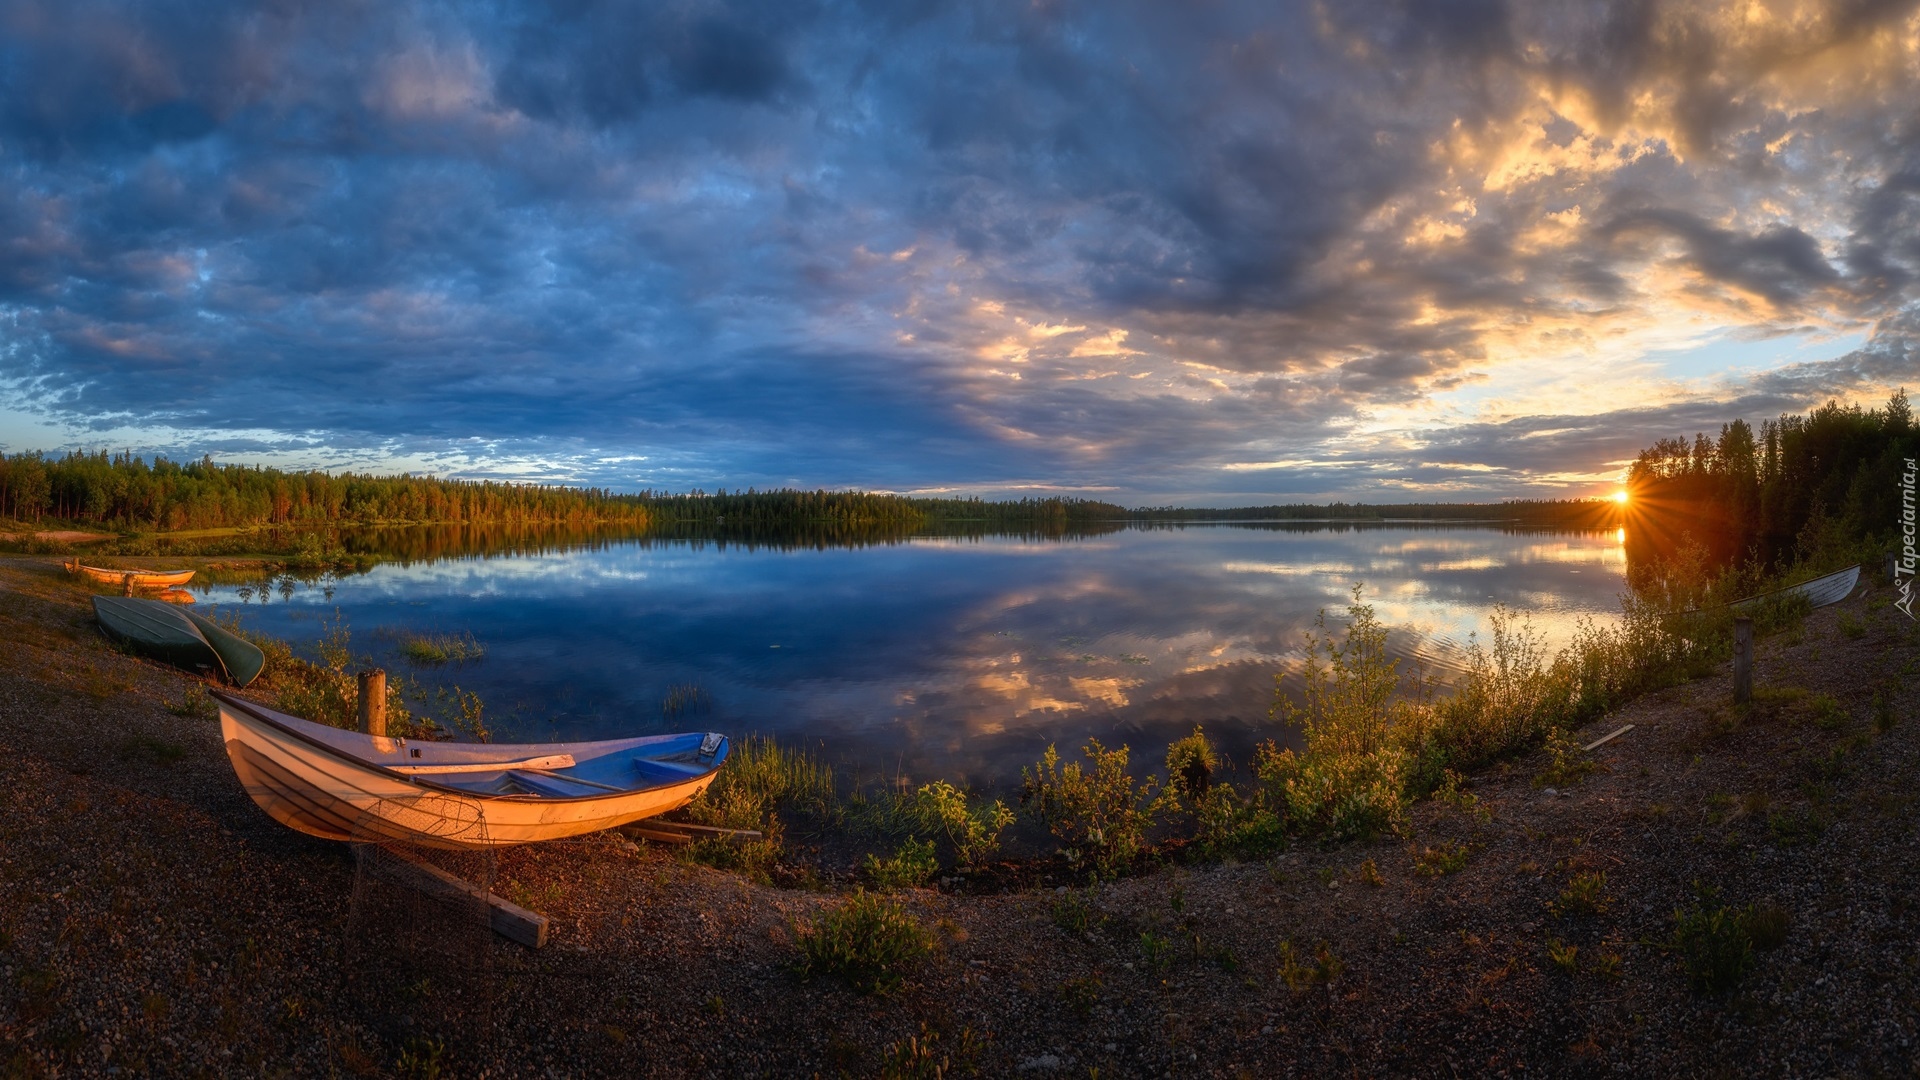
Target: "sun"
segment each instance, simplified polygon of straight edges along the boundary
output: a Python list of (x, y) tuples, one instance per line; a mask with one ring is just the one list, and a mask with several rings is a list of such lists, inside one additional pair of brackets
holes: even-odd
[(1628, 502), (1629, 494), (1624, 488), (1616, 491), (1611, 497), (1613, 501), (1619, 504), (1624, 505)]

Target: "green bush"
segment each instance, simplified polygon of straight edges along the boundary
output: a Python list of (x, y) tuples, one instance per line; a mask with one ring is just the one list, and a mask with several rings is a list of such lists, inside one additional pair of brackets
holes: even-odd
[(1258, 857), (1274, 853), (1285, 847), (1287, 836), (1284, 822), (1278, 813), (1267, 807), (1258, 797), (1251, 799), (1243, 798), (1232, 785), (1222, 782), (1213, 785), (1198, 800), (1192, 811), (1195, 838), (1199, 853), (1207, 857)]
[(914, 808), (927, 827), (942, 830), (953, 845), (958, 862), (964, 866), (975, 867), (999, 849), (1001, 832), (1014, 821), (1014, 815), (1001, 800), (971, 808), (967, 795), (943, 779), (921, 787), (916, 794)]
[(1599, 766), (1586, 756), (1584, 750), (1566, 729), (1555, 728), (1549, 733), (1546, 744), (1548, 762), (1545, 768), (1534, 777), (1534, 787), (1564, 787), (1596, 770)]
[(866, 855), (864, 866), (865, 872), (876, 887), (884, 890), (919, 886), (932, 878), (939, 870), (934, 844), (909, 837), (892, 857), (883, 859), (873, 854)]
[(1214, 772), (1220, 765), (1219, 755), (1197, 724), (1192, 733), (1170, 745), (1165, 761), (1167, 772), (1167, 790), (1192, 805), (1205, 796), (1212, 786)]
[(1084, 867), (1096, 876), (1119, 874), (1148, 848), (1146, 833), (1153, 820), (1151, 796), (1158, 779), (1151, 776), (1137, 791), (1127, 770), (1129, 749), (1106, 750), (1098, 740), (1090, 740), (1083, 750), (1090, 768), (1076, 762), (1061, 767), (1056, 747), (1050, 745), (1039, 763), (1031, 769), (1024, 769), (1021, 803), (1026, 812), (1045, 824), (1062, 845), (1062, 852), (1075, 867)]
[(838, 906), (826, 911), (808, 925), (795, 924), (793, 930), (800, 957), (795, 966), (802, 979), (824, 974), (841, 978), (862, 994), (886, 994), (898, 986), (913, 968), (933, 952), (932, 935), (898, 903), (861, 890)]

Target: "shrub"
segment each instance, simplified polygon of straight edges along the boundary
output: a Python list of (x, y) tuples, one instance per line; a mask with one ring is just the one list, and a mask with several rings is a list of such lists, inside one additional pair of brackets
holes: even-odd
[(1551, 939), (1547, 947), (1548, 957), (1555, 967), (1567, 974), (1575, 974), (1577, 967), (1578, 947), (1564, 942), (1558, 939)]
[(1546, 666), (1545, 637), (1532, 627), (1528, 618), (1497, 605), (1490, 616), (1493, 644), (1490, 652), (1475, 637), (1469, 644), (1466, 670), (1453, 695), (1434, 704), (1428, 734), (1429, 756), (1456, 769), (1470, 769), (1535, 745), (1554, 725), (1560, 714), (1567, 678), (1556, 679)]
[(977, 865), (998, 850), (1001, 832), (1014, 821), (1014, 815), (1000, 799), (976, 808), (970, 807), (967, 795), (943, 780), (921, 787), (916, 795), (915, 810), (928, 827), (942, 829), (953, 846), (959, 863), (971, 867)]
[(1733, 989), (1753, 964), (1753, 943), (1743, 913), (1724, 906), (1708, 909), (1697, 905), (1675, 913), (1676, 926), (1673, 943), (1692, 986), (1702, 993), (1720, 993)]
[(872, 854), (866, 856), (864, 867), (869, 878), (878, 889), (889, 889), (919, 886), (933, 877), (940, 870), (932, 842), (921, 842), (910, 836), (893, 857), (884, 859)]
[(1218, 753), (1204, 734), (1200, 726), (1196, 725), (1192, 733), (1170, 745), (1165, 761), (1167, 772), (1167, 789), (1192, 806), (1208, 793), (1213, 784), (1213, 774), (1220, 764)]
[(1444, 842), (1436, 847), (1426, 847), (1415, 859), (1414, 871), (1421, 876), (1436, 877), (1457, 873), (1466, 866), (1471, 850), (1466, 844)]
[(1083, 750), (1091, 769), (1077, 762), (1061, 767), (1056, 748), (1050, 745), (1039, 763), (1031, 769), (1023, 769), (1022, 806), (1063, 842), (1062, 850), (1071, 865), (1084, 866), (1096, 876), (1118, 874), (1148, 847), (1145, 835), (1153, 820), (1148, 801), (1158, 781), (1152, 775), (1137, 791), (1127, 770), (1128, 747), (1108, 751), (1096, 740), (1090, 740)]
[(839, 906), (829, 909), (808, 925), (795, 924), (793, 929), (800, 956), (795, 968), (802, 979), (824, 974), (840, 977), (861, 994), (886, 994), (898, 986), (906, 974), (934, 951), (933, 937), (909, 912), (891, 900), (860, 890)]
[(1574, 875), (1560, 895), (1550, 906), (1554, 914), (1562, 918), (1573, 916), (1603, 914), (1611, 905), (1611, 899), (1604, 894), (1606, 876), (1604, 872), (1581, 872)]
[(962, 1028), (951, 1051), (941, 1049), (941, 1035), (922, 1022), (919, 1034), (890, 1045), (884, 1056), (880, 1074), (881, 1080), (937, 1080), (962, 1073), (976, 1074), (978, 1070), (979, 1041), (969, 1026)]
[(1754, 947), (1763, 951), (1770, 951), (1784, 945), (1791, 925), (1791, 916), (1784, 908), (1769, 904), (1748, 907), (1743, 914), (1743, 922)]
[(1851, 718), (1843, 706), (1831, 694), (1821, 693), (1813, 696), (1809, 702), (1813, 724), (1822, 731), (1835, 731), (1845, 726)]
[(1139, 944), (1143, 960), (1150, 971), (1163, 974), (1170, 966), (1172, 945), (1168, 938), (1150, 931), (1145, 931), (1140, 935)]
[(216, 719), (218, 715), (217, 707), (201, 686), (196, 684), (188, 687), (180, 701), (167, 703), (165, 707), (170, 714), (187, 718), (208, 720)]
[(1444, 769), (1441, 774), (1441, 781), (1431, 794), (1436, 802), (1451, 806), (1470, 818), (1482, 823), (1492, 821), (1492, 812), (1480, 803), (1479, 797), (1460, 788), (1465, 779), (1461, 774), (1451, 769)]
[(1534, 777), (1534, 787), (1563, 787), (1596, 770), (1599, 766), (1588, 757), (1568, 731), (1556, 728), (1549, 734), (1546, 746), (1548, 762), (1545, 768)]
[(1090, 938), (1094, 929), (1107, 923), (1106, 917), (1094, 908), (1087, 897), (1076, 891), (1069, 890), (1060, 894), (1052, 903), (1051, 912), (1054, 922), (1064, 931), (1077, 937)]
[(1288, 987), (1297, 992), (1306, 990), (1316, 984), (1331, 985), (1344, 970), (1344, 964), (1333, 952), (1326, 942), (1319, 942), (1311, 959), (1304, 956), (1291, 940), (1283, 940), (1279, 947), (1279, 964), (1277, 974)]
[(1286, 833), (1282, 818), (1257, 799), (1244, 799), (1229, 783), (1215, 783), (1197, 801), (1192, 810), (1195, 837), (1200, 855), (1211, 857), (1234, 856), (1258, 857), (1275, 852), (1285, 847)]
[(1262, 754), (1255, 767), (1263, 782), (1276, 791), (1289, 825), (1300, 831), (1330, 839), (1366, 839), (1384, 832), (1398, 832), (1405, 820), (1408, 754), (1390, 747), (1367, 755), (1294, 755), (1288, 750)]

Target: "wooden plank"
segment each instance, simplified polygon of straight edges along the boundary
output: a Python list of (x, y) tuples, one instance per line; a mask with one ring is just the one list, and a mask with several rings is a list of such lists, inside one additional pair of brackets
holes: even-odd
[(1585, 746), (1583, 750), (1589, 752), (1631, 730), (1637, 725), (1628, 724)]
[[(396, 867), (411, 879), (414, 886), (430, 894), (484, 900), (488, 907), (491, 928), (496, 933), (529, 948), (538, 949), (545, 946), (549, 922), (547, 917), (519, 906), (437, 867), (403, 854), (392, 848), (381, 848), (382, 852), (394, 859)], [(356, 846), (356, 858), (362, 857), (363, 848)]]
[(649, 819), (617, 827), (622, 833), (635, 833), (643, 830), (682, 837), (687, 840), (717, 838), (744, 842), (763, 839), (763, 834), (757, 830), (743, 830)]
[(680, 833), (654, 829), (643, 826), (625, 826), (618, 831), (629, 837), (676, 845), (691, 844), (693, 837)]

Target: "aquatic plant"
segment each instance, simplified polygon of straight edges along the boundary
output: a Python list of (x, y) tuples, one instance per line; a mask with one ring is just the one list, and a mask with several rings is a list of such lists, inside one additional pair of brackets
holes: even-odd
[(443, 634), (435, 633), (406, 635), (399, 642), (399, 652), (403, 657), (417, 664), (428, 665), (440, 665), (452, 662), (463, 663), (477, 660), (485, 656), (485, 649), (468, 631), (460, 634)]

